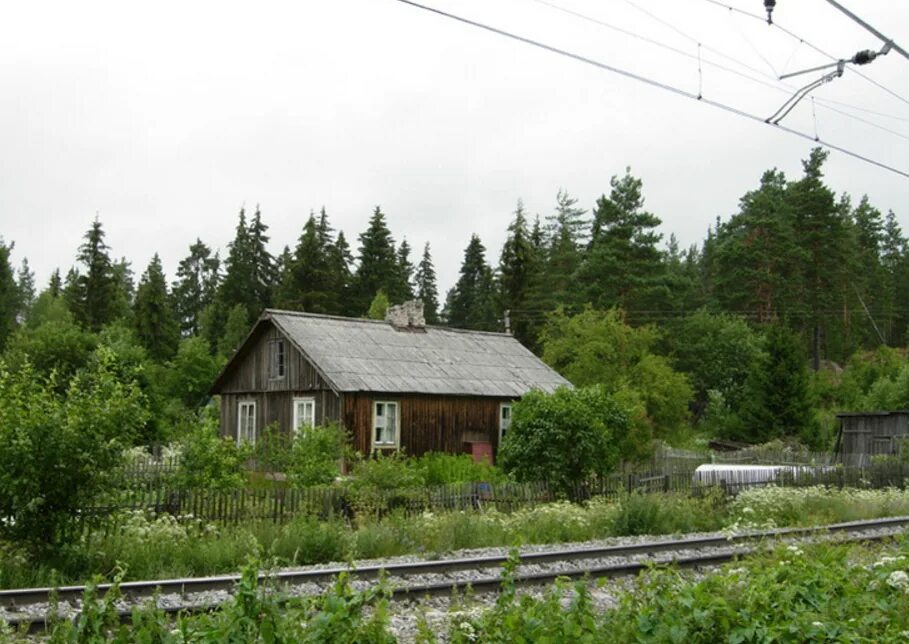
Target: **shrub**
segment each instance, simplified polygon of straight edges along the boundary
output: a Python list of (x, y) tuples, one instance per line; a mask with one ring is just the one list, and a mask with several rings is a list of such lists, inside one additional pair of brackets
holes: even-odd
[(429, 486), (459, 483), (484, 482), (499, 482), (504, 480), (504, 475), (499, 469), (486, 462), (476, 462), (469, 454), (451, 454), (431, 452), (423, 455), (415, 460), (413, 464), (425, 485)]
[(241, 488), (247, 480), (244, 463), (251, 453), (247, 446), (238, 447), (232, 439), (220, 436), (218, 421), (212, 416), (201, 413), (182, 440), (182, 458), (180, 467), (175, 477), (176, 486), (188, 489), (204, 488), (221, 490)]
[(388, 455), (377, 454), (375, 458), (362, 460), (355, 465), (348, 490), (352, 505), (363, 515), (372, 514), (380, 514), (398, 505), (421, 495), (423, 486), (422, 477), (413, 465), (413, 461), (399, 451)]
[(519, 481), (533, 481), (548, 480), (557, 492), (567, 493), (589, 477), (608, 474), (619, 461), (618, 444), (628, 431), (628, 417), (614, 400), (599, 386), (576, 389), (560, 388), (550, 395), (534, 390), (514, 405), (511, 426), (500, 448), (499, 457), (503, 469)]
[(340, 468), (348, 437), (346, 431), (339, 425), (333, 424), (328, 426), (308, 428), (300, 431), (291, 444), (285, 471), (289, 483), (294, 486), (309, 486), (332, 483), (340, 474)]
[(59, 542), (68, 528), (78, 520), (80, 511), (111, 487), (122, 450), (143, 425), (147, 417), (144, 398), (134, 383), (119, 381), (111, 353), (101, 348), (92, 366), (74, 377), (63, 397), (56, 393), (54, 380), (41, 378), (27, 363), (13, 374), (0, 362), (0, 460), (0, 535), (26, 543), (37, 549)]

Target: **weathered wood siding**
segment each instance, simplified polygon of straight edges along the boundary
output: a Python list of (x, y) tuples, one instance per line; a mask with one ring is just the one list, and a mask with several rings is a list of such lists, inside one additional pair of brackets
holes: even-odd
[[(222, 387), (222, 393), (242, 393), (260, 391), (310, 391), (331, 389), (319, 375), (317, 371), (271, 323), (263, 325), (264, 329), (240, 358), (227, 376)], [(283, 378), (269, 378), (269, 342), (277, 339), (284, 339), (285, 349), (285, 374)]]
[[(282, 431), (290, 432), (293, 421), (293, 399), (300, 397), (313, 397), (315, 401), (316, 424), (340, 421), (340, 398), (319, 375), (315, 369), (274, 326), (268, 324), (236, 363), (231, 372), (227, 373), (221, 391), (221, 435), (236, 437), (238, 426), (238, 406), (241, 401), (256, 401), (256, 433), (261, 436), (264, 428), (276, 422)], [(269, 378), (269, 342), (276, 339), (284, 339), (285, 371), (283, 378)]]
[(463, 451), (465, 441), (489, 441), (498, 449), (499, 408), (501, 403), (511, 401), (507, 399), (469, 397), (414, 395), (394, 395), (367, 393), (343, 394), (342, 403), (343, 408), (342, 422), (352, 434), (355, 448), (368, 455), (372, 448), (373, 402), (378, 401), (397, 402), (399, 406), (400, 426), (400, 446), (410, 455), (420, 455), (429, 451), (440, 451), (458, 453)]
[(894, 453), (897, 446), (894, 437), (909, 437), (909, 412), (896, 412), (885, 414), (869, 414), (841, 416), (842, 430), (842, 451), (844, 455), (884, 455)]

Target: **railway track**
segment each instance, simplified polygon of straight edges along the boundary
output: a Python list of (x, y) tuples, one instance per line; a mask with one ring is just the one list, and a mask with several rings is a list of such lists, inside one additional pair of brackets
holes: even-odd
[[(609, 578), (636, 575), (656, 561), (688, 568), (712, 566), (727, 562), (750, 552), (763, 540), (818, 538), (838, 533), (851, 540), (868, 541), (891, 537), (909, 523), (909, 516), (904, 516), (807, 528), (790, 528), (746, 533), (730, 537), (716, 536), (673, 539), (612, 546), (579, 547), (520, 553), (520, 564), (514, 581), (520, 586), (551, 584), (556, 578)], [(398, 563), (394, 562), (363, 566), (351, 571), (347, 566), (300, 570), (284, 570), (260, 576), (277, 590), (289, 593), (317, 593), (328, 586), (340, 572), (349, 572), (352, 579), (367, 582), (384, 574), (391, 581), (393, 599), (402, 600), (446, 596), (469, 585), (475, 593), (496, 592), (502, 584), (499, 575), (491, 571), (508, 561), (507, 554)], [(119, 588), (126, 603), (135, 604), (154, 596), (178, 598), (162, 608), (168, 614), (214, 610), (220, 602), (204, 598), (205, 594), (228, 593), (240, 579), (239, 574), (208, 577), (128, 582), (120, 583)], [(57, 588), (12, 589), (0, 591), (0, 617), (16, 628), (27, 627), (31, 633), (44, 631), (46, 618), (36, 613), (55, 595), (58, 605), (69, 604), (77, 609), (86, 586), (66, 586)], [(97, 596), (103, 596), (112, 587), (109, 583), (97, 586)], [(124, 608), (121, 619), (128, 622), (131, 612)]]

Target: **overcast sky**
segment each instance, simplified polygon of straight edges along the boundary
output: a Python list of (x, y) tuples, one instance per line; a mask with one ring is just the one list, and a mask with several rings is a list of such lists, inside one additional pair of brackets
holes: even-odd
[[(295, 242), (309, 211), (323, 206), (354, 247), (375, 205), (381, 205), (397, 242), (405, 235), (416, 253), (430, 241), (443, 292), (453, 285), (470, 233), (479, 234), (495, 263), (518, 197), (532, 214), (551, 214), (559, 188), (567, 189), (588, 210), (626, 166), (643, 179), (646, 205), (684, 245), (700, 242), (716, 216), (728, 217), (766, 169), (776, 166), (795, 178), (813, 143), (671, 93), (389, 0), (338, 0), (283, 2), (83, 2), (6, 2), (0, 5), (0, 236), (15, 243), (14, 264), (27, 255), (42, 288), (55, 266), (65, 273), (96, 213), (101, 218), (113, 256), (129, 258), (138, 279), (154, 252), (161, 254), (169, 280), (196, 237), (225, 254), (241, 207), (260, 204), (275, 254)], [(827, 58), (775, 28), (702, 0), (424, 0), (429, 4), (698, 94), (698, 42), (703, 97), (768, 117), (799, 87), (822, 76), (820, 71), (778, 83), (773, 76), (830, 62)], [(782, 123), (909, 172), (909, 61), (892, 52), (859, 70), (898, 97), (851, 72), (814, 91), (815, 103), (805, 99)], [(881, 47), (880, 42), (823, 0), (777, 0), (777, 23), (833, 56), (849, 57), (860, 49)], [(904, 230), (909, 230), (909, 179), (833, 151), (825, 171), (831, 187), (895, 212)], [(909, 1), (841, 0), (903, 47), (909, 49)], [(670, 51), (551, 6), (578, 12), (676, 49)], [(763, 14), (763, 0), (727, 0), (737, 8)], [(737, 76), (710, 63), (722, 64), (760, 82)]]

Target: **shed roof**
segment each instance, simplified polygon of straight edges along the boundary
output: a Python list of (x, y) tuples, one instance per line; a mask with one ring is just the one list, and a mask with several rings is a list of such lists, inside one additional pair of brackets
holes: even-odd
[(550, 392), (570, 383), (508, 334), (454, 329), (429, 326), (418, 330), (398, 329), (387, 322), (266, 309), (258, 323), (271, 322), (284, 333), (333, 387), (338, 392), (368, 391), (372, 392), (503, 397), (519, 397), (534, 389)]

